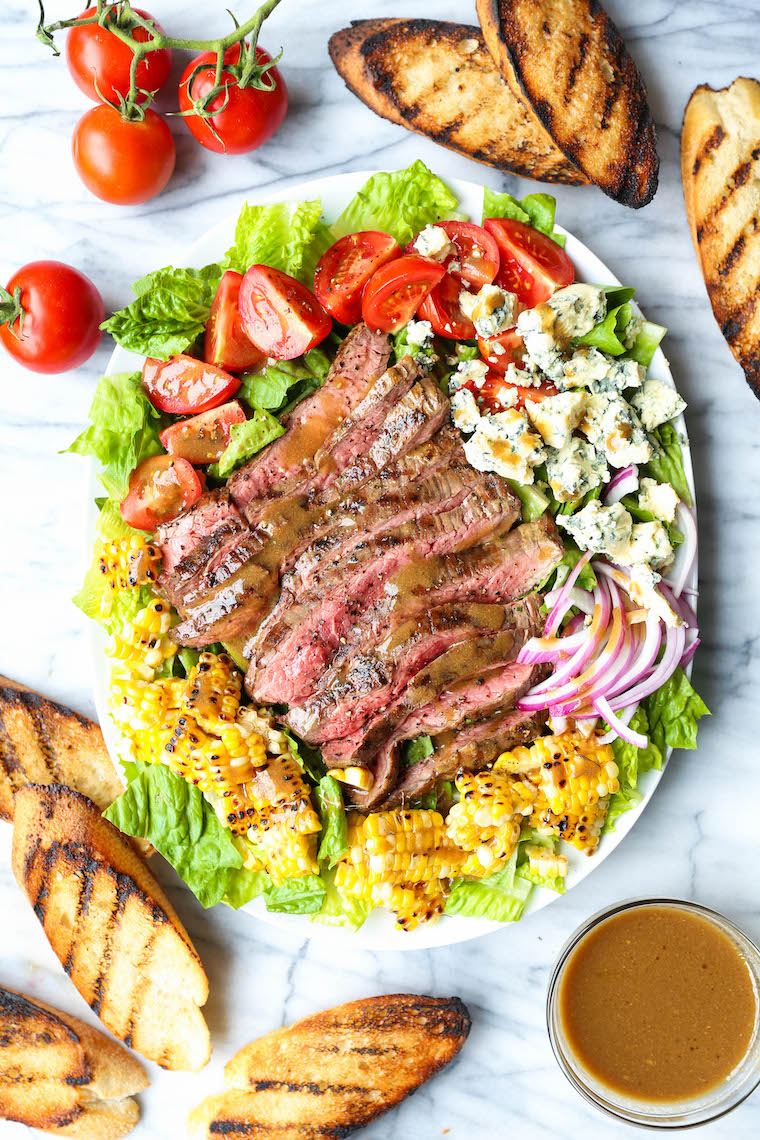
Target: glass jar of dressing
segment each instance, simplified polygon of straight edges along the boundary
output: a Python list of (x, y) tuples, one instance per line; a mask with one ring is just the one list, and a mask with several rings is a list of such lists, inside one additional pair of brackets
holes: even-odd
[(760, 949), (726, 918), (695, 903), (670, 899), (644, 899), (625, 902), (598, 913), (572, 935), (561, 953), (550, 982), (547, 1004), (548, 1029), (554, 1054), (568, 1079), (589, 1102), (615, 1118), (650, 1128), (685, 1128), (713, 1121), (738, 1105), (760, 1084)]

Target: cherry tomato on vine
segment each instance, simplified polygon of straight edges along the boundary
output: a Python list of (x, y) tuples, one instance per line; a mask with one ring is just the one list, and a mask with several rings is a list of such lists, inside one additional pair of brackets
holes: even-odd
[(8, 283), (6, 294), (0, 294), (0, 339), (10, 354), (27, 369), (42, 373), (58, 373), (77, 367), (93, 355), (101, 336), (99, 327), (105, 318), (104, 306), (99, 292), (87, 277), (72, 267), (58, 261), (40, 260), (28, 264), (17, 271)]
[(168, 521), (193, 504), (202, 495), (202, 485), (199, 477), (190, 463), (186, 459), (169, 455), (157, 455), (142, 461), (130, 476), (128, 493), (120, 507), (122, 516), (129, 525), (141, 530), (152, 531), (162, 523)]
[[(109, 28), (94, 23), (71, 27), (66, 38), (65, 52), (68, 69), (76, 84), (84, 94), (97, 103), (108, 101), (118, 102), (119, 95), (126, 97), (130, 86), (130, 70), (133, 54), (129, 46), (118, 38)], [(136, 82), (141, 91), (154, 92), (164, 86), (171, 72), (172, 53), (170, 48), (160, 48), (146, 54), (137, 66)], [(129, 28), (132, 38), (138, 42), (146, 42), (150, 38), (147, 30), (138, 25)], [(159, 32), (164, 31), (144, 9), (134, 8), (134, 12), (145, 19), (153, 22)], [(97, 7), (90, 7), (80, 15), (79, 20), (97, 14)], [(113, 24), (116, 18), (112, 11), (106, 21)], [(138, 102), (146, 97), (138, 95)]]
[(382, 265), (400, 256), (401, 250), (393, 237), (380, 231), (362, 231), (345, 235), (330, 247), (319, 261), (315, 272), (314, 291), (319, 301), (335, 319), (344, 324), (357, 324), (361, 319), (362, 296), (366, 285), (373, 273)]
[[(256, 149), (269, 139), (283, 122), (288, 108), (288, 93), (284, 80), (276, 67), (267, 68), (263, 82), (274, 84), (272, 91), (249, 86), (240, 88), (233, 70), (222, 71), (222, 82), (226, 88), (210, 103), (211, 118), (206, 119), (193, 113), (193, 104), (209, 92), (215, 84), (216, 53), (204, 52), (190, 62), (184, 72), (179, 85), (179, 102), (181, 112), (192, 112), (184, 116), (187, 125), (199, 143), (215, 153), (244, 154)], [(238, 42), (225, 51), (225, 64), (237, 66), (241, 56), (241, 46)], [(272, 57), (257, 44), (255, 54), (258, 65), (270, 64)]]
[(77, 122), (72, 139), (72, 151), (75, 167), (84, 184), (96, 196), (112, 204), (131, 205), (146, 202), (159, 194), (167, 184), (174, 169), (176, 156), (174, 141), (165, 120), (151, 109), (146, 109), (143, 120), (126, 120), (113, 106), (102, 104), (91, 109)]

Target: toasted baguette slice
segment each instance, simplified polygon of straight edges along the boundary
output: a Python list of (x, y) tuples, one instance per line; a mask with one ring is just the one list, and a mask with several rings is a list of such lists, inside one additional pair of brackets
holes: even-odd
[(139, 1120), (139, 1107), (132, 1097), (150, 1083), (142, 1065), (123, 1048), (92, 1027), (43, 1003), (0, 987), (0, 1118), (19, 1122), (51, 1134), (88, 1140), (117, 1140), (131, 1132)]
[(267, 1035), (240, 1050), (225, 1067), (226, 1092), (206, 1099), (189, 1117), (191, 1140), (212, 1140), (222, 1134), (229, 1140), (251, 1140), (331, 1137), (346, 1137), (403, 1100), (454, 1058), (468, 1037), (471, 1021), (462, 1000), (399, 994), (351, 1002), (311, 1016)]
[(377, 114), (477, 161), (526, 177), (550, 182), (578, 185), (588, 180), (552, 143), (532, 114), (501, 79), (478, 28), (430, 19), (390, 19), (361, 20), (334, 34), (328, 43), (331, 60), (349, 88)]
[(209, 1032), (200, 1010), (208, 995), (208, 981), (194, 947), (162, 888), (126, 839), (85, 796), (58, 785), (29, 785), (16, 792), (12, 861), (15, 877), (28, 897), (52, 947), (77, 989), (110, 1031), (142, 1055), (169, 1069), (198, 1070), (206, 1064), (210, 1055)]
[(681, 171), (686, 209), (692, 236), (716, 320), (756, 395), (760, 398), (760, 84), (756, 79), (738, 78), (727, 89), (715, 90), (704, 84), (695, 89), (685, 111), (681, 140)]
[(659, 167), (655, 129), (649, 109), (644, 83), (613, 22), (596, 0), (477, 0), (476, 5), (485, 41), (502, 74), (515, 93), (523, 95), (554, 143), (586, 176), (617, 202), (636, 208), (646, 205), (656, 193)]
[(99, 726), (68, 708), (4, 677), (0, 677), (0, 819), (13, 819), (13, 796), (16, 789), (29, 782), (38, 784), (59, 783), (82, 792), (103, 810), (121, 794), (123, 787), (107, 751)]

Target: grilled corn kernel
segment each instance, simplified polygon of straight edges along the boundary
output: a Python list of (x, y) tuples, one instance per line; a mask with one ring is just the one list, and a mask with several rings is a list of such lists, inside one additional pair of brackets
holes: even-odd
[(456, 779), (456, 785), (460, 793), (460, 800), (451, 807), (446, 820), (446, 831), (450, 840), (468, 854), (461, 873), (470, 877), (480, 877), (494, 872), (509, 859), (519, 838), (523, 817), (531, 813), (536, 796), (536, 790), (529, 784), (510, 775), (489, 771), (476, 774), (460, 773)]
[(373, 776), (369, 769), (358, 766), (351, 766), (344, 768), (330, 769), (327, 773), (327, 775), (348, 786), (363, 790), (367, 790), (372, 787), (373, 781)]
[(126, 623), (121, 632), (110, 639), (106, 652), (116, 663), (117, 672), (150, 680), (154, 678), (156, 669), (177, 652), (177, 646), (168, 636), (172, 621), (169, 605), (159, 599), (153, 599), (148, 605), (139, 611), (134, 620)]
[(202, 653), (189, 675), (186, 702), (186, 709), (203, 729), (209, 732), (220, 733), (226, 726), (235, 724), (240, 702), (242, 675), (227, 654)]
[(525, 848), (530, 868), (542, 876), (548, 878), (565, 877), (568, 872), (568, 864), (566, 856), (558, 854), (544, 847), (528, 844)]
[(104, 541), (96, 551), (99, 572), (105, 577), (108, 589), (112, 591), (138, 587), (142, 585), (155, 583), (158, 576), (161, 559), (158, 548), (140, 536), (136, 535), (120, 540)]

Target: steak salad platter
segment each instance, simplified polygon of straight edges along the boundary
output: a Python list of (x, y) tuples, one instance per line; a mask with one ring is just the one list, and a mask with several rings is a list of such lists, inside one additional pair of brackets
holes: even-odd
[(122, 832), (151, 841), (206, 907), (221, 903), (371, 947), (434, 945), (472, 937), (550, 901), (591, 870), (631, 827), (673, 747), (693, 748), (704, 705), (688, 680), (697, 640), (694, 487), (680, 399), (659, 345), (665, 330), (643, 318), (632, 296), (582, 244), (554, 225), (555, 200), (541, 193), (519, 200), (464, 181), (447, 185), (418, 161), (405, 171), (335, 177), (297, 187), (290, 202), (260, 200), (208, 234), (188, 253), (189, 268), (159, 268), (134, 284), (134, 300), (106, 323), (119, 346), (94, 396), (89, 426), (70, 448), (96, 460), (95, 556), (75, 601), (96, 622), (97, 702), (109, 747), (119, 763), (126, 790), (105, 814)]

